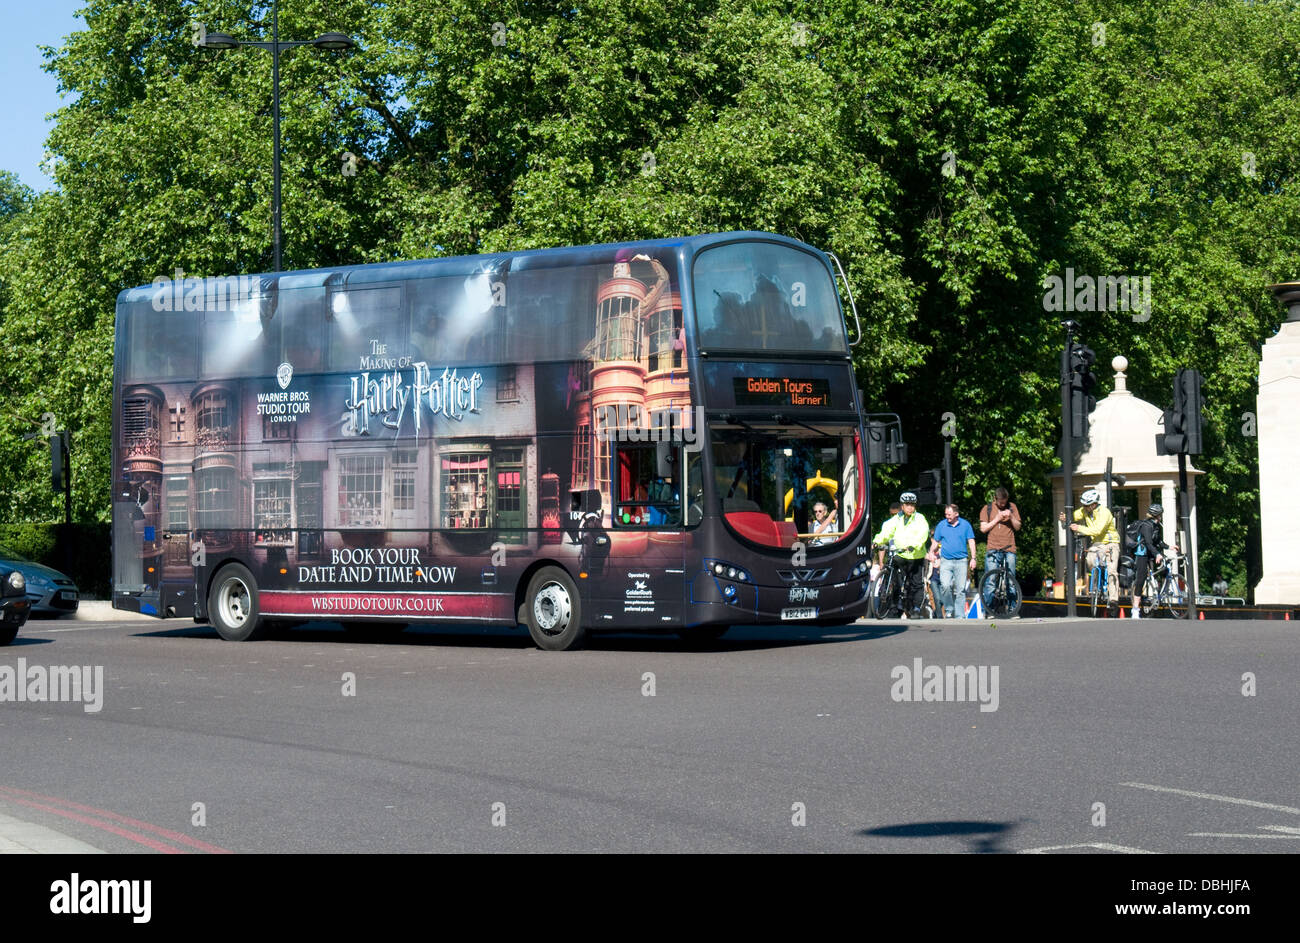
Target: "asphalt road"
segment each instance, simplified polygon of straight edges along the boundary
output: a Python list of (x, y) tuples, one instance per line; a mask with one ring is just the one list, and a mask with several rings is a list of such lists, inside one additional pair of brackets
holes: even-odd
[[(410, 630), (393, 642), (347, 640), (337, 629), (318, 625), (278, 640), (235, 644), (191, 623), (33, 621), (0, 653), (0, 668), (25, 666), (103, 666), (102, 710), (88, 713), (80, 703), (0, 702), (0, 839), (21, 826), (110, 852), (454, 852), (454, 851), (1295, 852), (1300, 841), (1300, 648), (1293, 622), (1015, 621), (859, 624), (825, 633), (790, 627), (736, 630), (703, 652), (669, 636), (599, 636), (587, 651), (545, 654), (521, 630)], [(915, 666), (998, 666), (965, 701), (894, 700)]]

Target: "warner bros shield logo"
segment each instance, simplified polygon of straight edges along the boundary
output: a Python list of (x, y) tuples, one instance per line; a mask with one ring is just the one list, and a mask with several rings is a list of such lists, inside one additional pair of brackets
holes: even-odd
[(293, 369), (290, 363), (284, 362), (279, 365), (276, 375), (277, 380), (281, 389), (286, 389), (290, 384), (293, 373)]

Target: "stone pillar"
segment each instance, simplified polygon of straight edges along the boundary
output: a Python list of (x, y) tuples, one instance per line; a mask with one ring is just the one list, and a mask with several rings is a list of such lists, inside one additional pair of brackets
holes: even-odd
[(1255, 589), (1255, 602), (1259, 604), (1300, 604), (1300, 554), (1296, 554), (1293, 537), (1294, 522), (1300, 513), (1300, 492), (1293, 477), (1300, 466), (1300, 425), (1296, 417), (1296, 403), (1300, 401), (1300, 282), (1270, 286), (1275, 295), (1288, 309), (1288, 316), (1276, 335), (1264, 343), (1260, 368), (1257, 414), (1263, 578)]

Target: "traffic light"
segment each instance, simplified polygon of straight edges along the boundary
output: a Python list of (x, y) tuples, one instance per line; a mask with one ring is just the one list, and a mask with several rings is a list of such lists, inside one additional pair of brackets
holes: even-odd
[(894, 414), (873, 414), (864, 421), (867, 451), (866, 460), (869, 465), (892, 465), (907, 464), (907, 446), (901, 436), (901, 420)]
[(936, 468), (920, 472), (918, 484), (915, 490), (919, 505), (933, 505), (942, 503), (942, 469)]
[(894, 428), (890, 428), (886, 442), (887, 464), (907, 465), (908, 461), (908, 447), (906, 443), (894, 435)]
[(66, 460), (68, 451), (67, 430), (48, 437), (51, 463), (51, 482), (53, 490), (57, 493), (65, 491)]
[(1097, 403), (1094, 393), (1096, 378), (1091, 371), (1096, 359), (1095, 353), (1089, 348), (1081, 344), (1071, 343), (1069, 351), (1070, 421), (1070, 438), (1083, 439), (1087, 437), (1089, 426), (1089, 415), (1095, 410)]
[(1184, 368), (1179, 371), (1176, 382), (1181, 390), (1183, 423), (1183, 431), (1186, 437), (1186, 453), (1192, 455), (1199, 455), (1202, 451), (1202, 420), (1201, 416), (1202, 404), (1201, 388), (1202, 380), (1199, 371), (1193, 368)]
[(1158, 455), (1176, 455), (1185, 451), (1186, 445), (1186, 437), (1183, 431), (1183, 417), (1175, 406), (1164, 410), (1161, 421), (1164, 431), (1156, 435), (1156, 451)]
[(1202, 450), (1201, 395), (1201, 377), (1198, 371), (1192, 368), (1180, 368), (1174, 382), (1174, 404), (1172, 408), (1164, 410), (1162, 422), (1165, 432), (1156, 434), (1156, 450), (1159, 455), (1200, 454)]

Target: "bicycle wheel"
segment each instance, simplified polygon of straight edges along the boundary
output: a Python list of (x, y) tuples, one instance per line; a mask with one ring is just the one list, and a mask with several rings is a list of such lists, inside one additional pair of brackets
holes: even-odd
[(1013, 618), (1018, 615), (1023, 599), (1023, 594), (1017, 578), (1008, 571), (1006, 587), (1007, 610), (1004, 616)]
[(885, 619), (894, 605), (894, 600), (897, 594), (897, 573), (892, 566), (882, 571), (875, 583), (871, 598), (871, 613), (878, 620)]
[(1092, 617), (1096, 617), (1097, 608), (1099, 596), (1101, 595), (1101, 579), (1096, 576), (1098, 571), (1095, 567), (1090, 575), (1089, 584), (1089, 590), (1091, 610)]
[(1166, 575), (1155, 592), (1152, 602), (1152, 615), (1161, 618), (1177, 618), (1176, 606), (1178, 589), (1174, 578)]
[(1170, 602), (1166, 588), (1162, 585), (1149, 587), (1149, 596), (1144, 597), (1142, 614), (1144, 618), (1169, 617), (1173, 615), (1169, 602)]
[(980, 582), (979, 591), (986, 616), (993, 617), (1001, 617), (1003, 614), (1001, 610), (1003, 602), (1001, 595), (999, 582), (1002, 571), (1001, 567), (986, 571)]
[(986, 614), (991, 618), (1005, 618), (1014, 616), (1018, 613), (1022, 600), (1020, 588), (1017, 581), (1005, 567), (1000, 567), (986, 573), (982, 581), (980, 590)]

